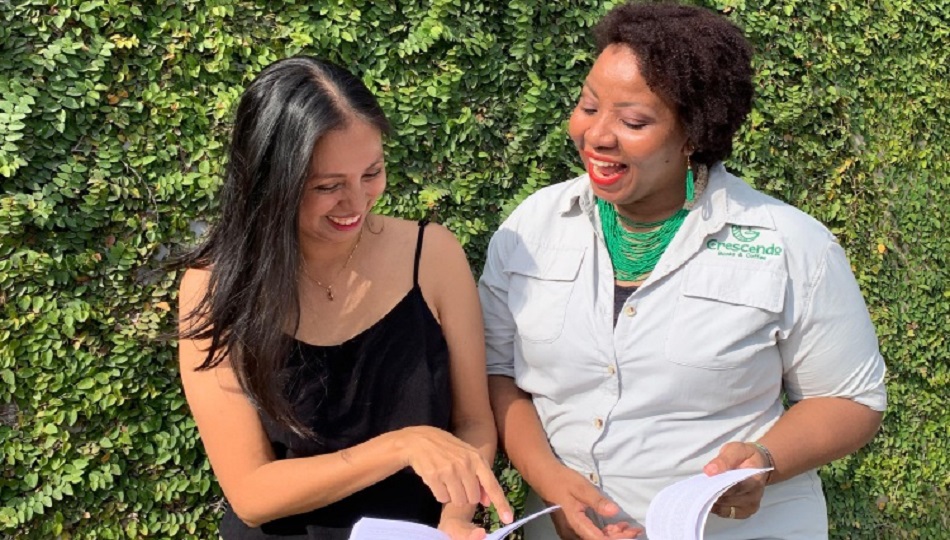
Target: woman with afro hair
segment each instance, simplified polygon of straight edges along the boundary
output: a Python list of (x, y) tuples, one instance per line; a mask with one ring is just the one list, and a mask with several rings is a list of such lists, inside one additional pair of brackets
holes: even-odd
[(797, 209), (756, 191), (724, 168), (735, 135), (751, 109), (753, 91), (750, 44), (727, 18), (703, 8), (667, 3), (629, 3), (614, 8), (595, 29), (598, 56), (584, 82), (568, 130), (588, 174), (541, 190), (524, 201), (493, 235), (479, 288), (485, 322), (490, 395), (503, 447), (530, 487), (528, 510), (546, 503), (562, 505), (551, 521), (537, 519), (526, 527), (527, 540), (633, 538), (642, 531), (649, 502), (663, 487), (701, 472), (711, 475), (738, 468), (772, 468), (733, 487), (717, 500), (706, 523), (705, 539), (757, 539), (810, 540), (827, 538), (827, 512), (817, 468), (861, 448), (876, 434), (886, 402), (884, 366), (871, 320), (843, 250), (825, 227)]

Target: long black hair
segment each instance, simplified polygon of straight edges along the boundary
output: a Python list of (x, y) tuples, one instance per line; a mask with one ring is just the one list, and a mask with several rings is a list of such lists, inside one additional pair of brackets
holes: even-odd
[(296, 329), (299, 319), (297, 281), (299, 268), (298, 213), (316, 142), (329, 131), (344, 128), (351, 119), (360, 118), (387, 134), (391, 128), (376, 99), (359, 78), (331, 62), (311, 57), (294, 57), (274, 62), (257, 75), (242, 95), (236, 113), (223, 185), (220, 192), (219, 213), (205, 242), (180, 259), (179, 266), (210, 269), (210, 279), (207, 290), (194, 311), (187, 315), (181, 338), (211, 341), (204, 361), (197, 370), (211, 369), (227, 358), (245, 394), (261, 410), (278, 423), (304, 436), (314, 436), (294, 415), (277, 375), (291, 351), (292, 338), (286, 329)]

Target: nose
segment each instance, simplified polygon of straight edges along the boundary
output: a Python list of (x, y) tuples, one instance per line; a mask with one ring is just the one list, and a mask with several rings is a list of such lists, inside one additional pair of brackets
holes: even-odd
[(591, 118), (591, 123), (585, 134), (585, 138), (590, 145), (597, 149), (608, 149), (616, 146), (617, 140), (610, 123), (610, 115), (606, 112), (600, 112)]
[(365, 195), (361, 179), (357, 178), (356, 180), (347, 182), (345, 187), (342, 191), (342, 196), (338, 203), (345, 208), (349, 210), (362, 210), (365, 200)]

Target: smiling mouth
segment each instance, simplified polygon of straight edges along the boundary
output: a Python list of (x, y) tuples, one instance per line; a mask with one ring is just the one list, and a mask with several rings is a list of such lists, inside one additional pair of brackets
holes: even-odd
[(342, 226), (349, 226), (357, 223), (361, 218), (360, 214), (356, 216), (348, 217), (344, 217), (326, 216), (328, 220), (335, 224)]
[(600, 185), (609, 185), (614, 183), (622, 177), (629, 167), (625, 164), (588, 157), (588, 172), (592, 181)]

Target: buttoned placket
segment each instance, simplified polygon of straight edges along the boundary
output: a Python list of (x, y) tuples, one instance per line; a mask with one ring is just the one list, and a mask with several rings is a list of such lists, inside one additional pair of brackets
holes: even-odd
[[(584, 213), (588, 215), (594, 232), (598, 268), (609, 270), (600, 272), (596, 301), (599, 306), (595, 311), (601, 319), (604, 328), (609, 330), (605, 336), (609, 341), (609, 356), (604, 385), (614, 399), (610, 406), (610, 411), (617, 405), (620, 394), (622, 353), (636, 341), (630, 336), (637, 331), (631, 327), (639, 315), (638, 304), (639, 297), (657, 281), (677, 270), (700, 250), (707, 232), (706, 227), (710, 225), (695, 215), (677, 245), (673, 244), (673, 250), (663, 255), (658, 266), (637, 290), (630, 295), (622, 309), (615, 328), (613, 317), (614, 296), (615, 292), (612, 264), (599, 223), (599, 218), (595, 204), (586, 205), (583, 196), (579, 202)], [(590, 455), (592, 467), (587, 476), (592, 483), (600, 486), (599, 464), (604, 456), (598, 455), (597, 446), (604, 439), (600, 436), (595, 439)], [(593, 427), (602, 434), (609, 421), (609, 412), (598, 411), (594, 412)], [(700, 212), (702, 207), (696, 207), (695, 211)], [(616, 331), (622, 327), (626, 328), (622, 331)]]
[[(612, 279), (595, 279), (595, 285), (598, 289), (595, 295), (597, 306), (594, 312), (601, 320), (597, 327), (607, 329), (596, 338), (605, 345), (596, 346), (608, 353), (604, 367), (602, 387), (604, 391), (604, 398), (592, 415), (591, 426), (595, 431), (593, 443), (590, 449), (591, 469), (587, 474), (588, 480), (599, 486), (601, 479), (598, 471), (600, 458), (596, 448), (601, 442), (606, 431), (610, 413), (618, 404), (620, 393), (620, 379), (618, 371), (618, 362), (614, 340), (613, 310), (614, 292)], [(598, 223), (599, 218), (595, 206), (592, 202), (582, 199), (579, 203), (583, 212), (588, 218), (594, 233), (594, 252), (597, 258), (596, 267), (601, 275), (607, 273), (612, 276), (612, 266), (603, 236)], [(610, 269), (606, 273), (601, 269)]]

